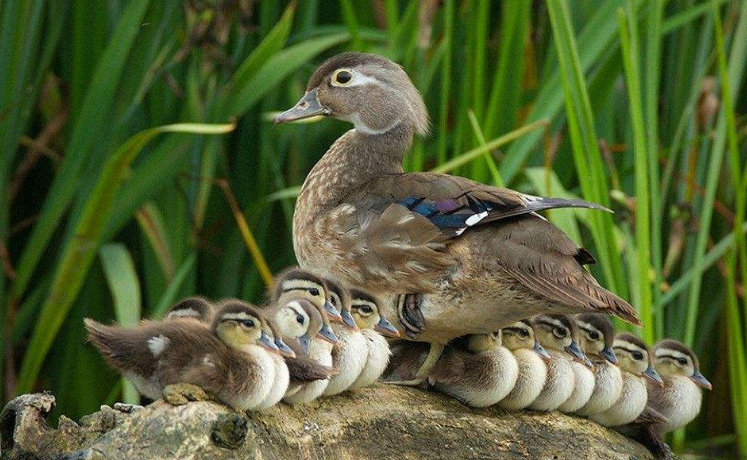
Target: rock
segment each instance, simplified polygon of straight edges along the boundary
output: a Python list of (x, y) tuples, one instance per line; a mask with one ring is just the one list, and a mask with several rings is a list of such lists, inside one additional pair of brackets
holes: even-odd
[(20, 459), (244, 459), (328, 458), (335, 459), (497, 458), (508, 459), (628, 459), (647, 460), (653, 458), (643, 446), (587, 420), (555, 413), (507, 412), (496, 408), (474, 410), (444, 396), (410, 388), (378, 385), (360, 392), (322, 399), (303, 406), (280, 405), (259, 413), (241, 414), (214, 402), (192, 402), (176, 407), (159, 400), (144, 408), (123, 405), (103, 406), (100, 411), (82, 418), (80, 424), (61, 416), (58, 430), (47, 427), (46, 418), (54, 406), (54, 397), (47, 393), (21, 396), (8, 403), (0, 415), (0, 438), (3, 458)]

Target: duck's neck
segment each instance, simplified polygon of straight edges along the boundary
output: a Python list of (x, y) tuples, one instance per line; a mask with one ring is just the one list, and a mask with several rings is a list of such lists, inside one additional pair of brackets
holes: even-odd
[(384, 133), (378, 134), (366, 134), (353, 129), (341, 136), (330, 148), (310, 172), (305, 181), (297, 201), (294, 222), (295, 226), (306, 224), (313, 221), (318, 215), (337, 206), (350, 194), (364, 184), (377, 177), (384, 175), (402, 173), (402, 159), (411, 146), (413, 138), (413, 129), (404, 123)]

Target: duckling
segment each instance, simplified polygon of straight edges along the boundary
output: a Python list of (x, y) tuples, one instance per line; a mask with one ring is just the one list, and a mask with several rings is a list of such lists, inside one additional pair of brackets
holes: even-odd
[(632, 423), (642, 414), (647, 405), (648, 395), (646, 380), (648, 379), (658, 384), (663, 382), (655, 369), (648, 346), (639, 338), (631, 334), (626, 333), (619, 335), (615, 338), (613, 348), (621, 368), (623, 379), (623, 387), (620, 396), (613, 406), (605, 411), (591, 415), (590, 419), (604, 426), (615, 427)]
[(579, 347), (575, 339), (577, 332), (575, 323), (567, 315), (538, 315), (531, 320), (539, 341), (549, 354), (551, 358), (547, 363), (547, 378), (544, 386), (538, 397), (529, 405), (530, 409), (541, 411), (552, 411), (557, 409), (573, 394), (575, 382), (575, 375), (569, 354), (573, 359), (582, 361), (586, 359)]
[(487, 407), (497, 403), (507, 396), (516, 383), (519, 371), (518, 364), (513, 354), (502, 345), (502, 332), (498, 331), (491, 334), (479, 334), (457, 339), (447, 346), (439, 361), (428, 378), (428, 382), (437, 390), (449, 395), (471, 407)]
[(702, 389), (711, 390), (713, 385), (701, 374), (697, 356), (684, 344), (675, 340), (667, 339), (655, 343), (653, 351), (655, 368), (661, 374), (663, 385), (648, 385), (649, 397), (652, 407), (666, 417), (669, 421), (659, 423), (654, 427), (658, 432), (665, 434), (688, 424), (697, 416), (700, 411), (702, 399)]
[(278, 274), (275, 278), (272, 293), (272, 304), (287, 304), (289, 299), (304, 298), (315, 304), (320, 303), (326, 315), (331, 321), (342, 322), (342, 317), (335, 307), (331, 302), (331, 298), (325, 280), (309, 271), (300, 269), (295, 267), (291, 267)]
[(610, 408), (619, 398), (622, 391), (623, 383), (622, 373), (617, 365), (617, 359), (613, 351), (614, 339), (614, 327), (611, 321), (605, 315), (597, 314), (577, 315), (574, 319), (580, 331), (580, 344), (583, 351), (592, 361), (594, 365), (594, 389), (589, 401), (581, 408), (575, 412), (577, 415), (586, 416), (602, 412)]
[(344, 324), (332, 324), (332, 330), (339, 339), (339, 343), (332, 351), (332, 366), (339, 371), (335, 376), (331, 378), (328, 385), (323, 394), (329, 396), (344, 392), (354, 383), (361, 373), (366, 363), (368, 352), (368, 345), (367, 340), (357, 326), (351, 312), (351, 299), (349, 291), (337, 283), (330, 280), (326, 281), (333, 305), (340, 311)]
[(213, 304), (203, 297), (196, 296), (186, 298), (170, 307), (164, 316), (164, 320), (168, 320), (178, 318), (193, 318), (205, 323), (211, 323), (212, 321), (215, 308)]
[(365, 288), (382, 299), (382, 313), (398, 320), (397, 328), (413, 340), (431, 343), (430, 351), (413, 384), (425, 379), (447, 342), (462, 335), (491, 333), (531, 315), (552, 312), (569, 314), (591, 311), (609, 312), (638, 325), (636, 311), (624, 300), (601, 287), (583, 266), (595, 262), (590, 252), (578, 246), (559, 229), (536, 213), (549, 209), (575, 207), (610, 211), (599, 205), (579, 200), (537, 197), (481, 184), (461, 177), (430, 173), (404, 173), (402, 166), (403, 156), (409, 151), (415, 135), (425, 135), (428, 130), (428, 113), (422, 98), (403, 68), (389, 60), (375, 54), (345, 53), (329, 58), (312, 74), (303, 97), (294, 107), (274, 117), (277, 124), (322, 115), (352, 122), (355, 127), (337, 140), (308, 174), (298, 197), (293, 220), (294, 250), (301, 267), (325, 273), (351, 287)]
[(140, 392), (151, 399), (159, 399), (165, 386), (184, 383), (195, 385), (214, 395), (221, 401), (238, 410), (256, 410), (269, 393), (274, 381), (274, 363), (270, 353), (277, 351), (273, 341), (265, 334), (259, 310), (248, 304), (233, 300), (225, 303), (218, 307), (210, 327), (190, 319), (159, 322), (147, 321), (135, 328), (129, 329), (103, 325), (90, 319), (84, 321), (90, 340), (99, 350), (108, 362), (134, 383)]
[[(565, 413), (573, 413), (580, 409), (588, 402), (592, 395), (595, 385), (594, 365), (584, 353), (583, 359), (573, 359), (571, 364), (574, 374), (574, 387), (571, 396), (562, 404), (558, 408), (559, 411)], [(580, 344), (580, 335), (579, 330), (577, 327), (574, 334), (574, 340)]]
[(545, 384), (547, 377), (547, 364), (552, 358), (542, 346), (535, 334), (533, 326), (529, 320), (522, 320), (502, 330), (504, 346), (511, 351), (518, 364), (518, 373), (517, 380), (513, 388), (506, 397), (500, 400), (497, 404), (501, 408), (509, 410), (520, 410), (529, 406), (539, 395)]
[[(321, 365), (327, 367), (332, 367), (332, 350), (338, 339), (331, 329), (328, 318), (325, 314), (324, 302), (319, 302), (317, 297), (313, 297), (313, 301), (300, 304), (310, 319), (307, 332), (298, 339), (302, 352), (307, 356)], [(329, 379), (323, 379), (297, 385), (290, 385), (283, 399), (287, 404), (301, 404), (310, 402), (322, 395), (329, 383)]]
[(274, 365), (274, 380), (270, 391), (261, 404), (255, 410), (262, 410), (273, 406), (282, 400), (287, 390), (290, 383), (290, 372), (286, 361), (296, 357), (295, 353), (283, 340), (273, 320), (265, 317), (263, 323), (266, 326), (262, 329), (273, 342), (277, 348), (278, 352), (270, 355), (272, 357)]
[(358, 377), (348, 389), (356, 390), (370, 385), (377, 381), (387, 367), (391, 352), (387, 341), (382, 335), (394, 338), (399, 337), (399, 333), (380, 311), (379, 299), (363, 291), (356, 289), (351, 289), (351, 311), (356, 324), (365, 338), (367, 345), (367, 351), (365, 364)]

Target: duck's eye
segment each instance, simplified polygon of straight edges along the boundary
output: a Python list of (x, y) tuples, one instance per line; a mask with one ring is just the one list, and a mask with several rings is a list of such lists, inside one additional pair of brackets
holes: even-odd
[(299, 324), (303, 325), (304, 323), (304, 317), (300, 314), (296, 316), (296, 320)]
[(371, 306), (367, 305), (361, 305), (359, 309), (361, 313), (365, 315), (369, 315), (373, 313), (373, 309)]
[(529, 336), (530, 335), (528, 330), (524, 329), (519, 329), (519, 336), (523, 338), (528, 338)]
[(559, 327), (553, 329), (553, 334), (558, 338), (563, 338), (567, 336), (567, 331), (563, 328), (559, 328)]
[(685, 366), (687, 364), (687, 360), (684, 358), (679, 358), (678, 357), (677, 362), (680, 366)]
[(345, 70), (341, 70), (336, 73), (334, 78), (335, 82), (339, 84), (344, 85), (350, 82), (351, 81), (353, 76), (351, 72)]
[(643, 353), (639, 351), (635, 351), (631, 354), (633, 358), (634, 359), (639, 361), (643, 359)]
[(595, 341), (599, 339), (600, 337), (599, 333), (595, 331), (591, 331), (589, 334), (590, 339)]
[(313, 296), (318, 296), (320, 293), (320, 291), (316, 288), (310, 288), (308, 292)]
[(255, 324), (253, 320), (242, 320), (241, 323), (244, 327), (248, 328), (252, 328), (256, 325)]

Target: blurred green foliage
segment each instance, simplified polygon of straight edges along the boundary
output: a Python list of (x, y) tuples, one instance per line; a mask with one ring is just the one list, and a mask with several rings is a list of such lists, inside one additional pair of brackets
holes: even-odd
[(229, 0), (5, 0), (0, 5), (0, 319), (3, 401), (20, 392), (51, 388), (59, 398), (58, 412), (77, 417), (117, 398), (137, 398), (84, 342), (82, 317), (125, 323), (162, 313), (171, 302), (189, 294), (261, 300), (268, 274), (295, 262), (290, 238), (293, 199), (308, 170), (347, 126), (339, 121), (276, 127), (269, 122), (271, 112), (291, 106), (303, 93), (307, 77), (324, 58), (347, 49), (380, 53), (402, 64), (424, 95), (433, 120), (433, 135), (417, 141), (405, 165), (408, 170), (442, 170), (536, 194), (584, 197), (616, 209), (615, 216), (576, 210), (551, 211), (549, 218), (594, 253), (600, 263), (592, 269), (602, 283), (635, 303), (646, 326), (640, 332), (649, 342), (668, 335), (692, 343), (716, 389), (707, 396), (702, 416), (675, 439), (676, 447), (714, 455), (747, 454), (747, 247), (744, 236), (747, 201), (747, 93), (744, 89), (747, 48), (747, 0), (512, 1), (466, 0), (275, 1)]

